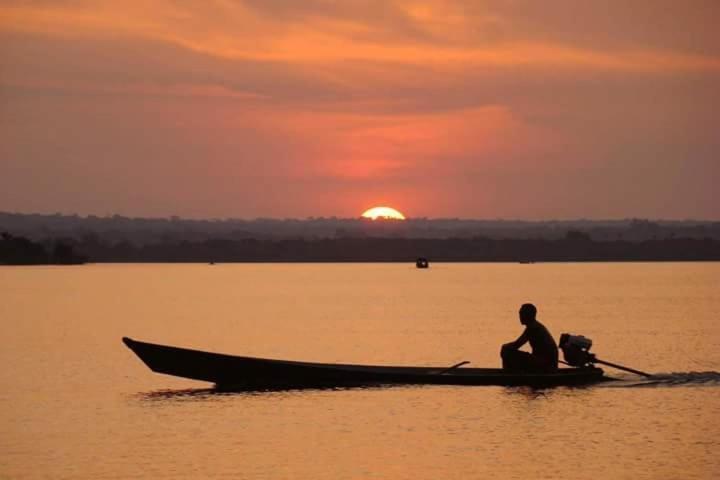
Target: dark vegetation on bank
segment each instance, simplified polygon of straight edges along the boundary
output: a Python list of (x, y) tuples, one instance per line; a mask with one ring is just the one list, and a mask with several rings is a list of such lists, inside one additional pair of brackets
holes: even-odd
[(233, 219), (134, 218), (115, 215), (101, 217), (55, 214), (28, 214), (0, 212), (0, 232), (10, 232), (0, 237), (0, 264), (69, 264), (89, 262), (414, 262), (419, 256), (434, 261), (653, 261), (720, 260), (720, 222), (689, 220), (685, 221), (647, 220), (643, 219), (530, 221), (507, 220), (437, 219), (414, 218), (404, 221), (374, 221), (357, 218), (258, 219), (251, 220)]
[(307, 240), (361, 238), (443, 240), (447, 239), (538, 240), (562, 240), (569, 231), (584, 232), (595, 242), (620, 241), (638, 242), (676, 238), (697, 239), (710, 238), (720, 240), (720, 221), (623, 219), (613, 220), (558, 220), (536, 221), (492, 219), (422, 218), (411, 218), (405, 221), (375, 221), (357, 218), (313, 217), (302, 219), (274, 219), (268, 218), (246, 219), (186, 219), (177, 217), (161, 218), (137, 218), (118, 215), (96, 216), (9, 213), (0, 211), (0, 232), (4, 231), (36, 241), (61, 238), (71, 238), (81, 242), (93, 237), (105, 243), (128, 242), (137, 246), (162, 243), (169, 244), (184, 242), (197, 243), (215, 239), (234, 240), (255, 239), (260, 241), (271, 240), (303, 239)]
[(73, 241), (53, 241), (41, 243), (32, 241), (23, 237), (14, 236), (5, 232), (0, 235), (0, 265), (36, 265), (53, 264), (62, 265), (81, 264), (87, 262), (87, 257), (77, 254), (74, 249)]
[(513, 239), (465, 238), (428, 239), (388, 238), (259, 239), (250, 238), (238, 240), (220, 239), (196, 241), (163, 242), (139, 245), (126, 241), (110, 243), (91, 235), (79, 240), (70, 238), (53, 240), (41, 243), (4, 233), (0, 242), (0, 264), (68, 264), (81, 263), (85, 260), (93, 262), (414, 262), (419, 257), (426, 257), (431, 261), (526, 262), (537, 261), (687, 261), (720, 260), (720, 239), (669, 238), (632, 242), (623, 240), (595, 241), (587, 234), (579, 231), (569, 231), (563, 238), (554, 240), (540, 239)]

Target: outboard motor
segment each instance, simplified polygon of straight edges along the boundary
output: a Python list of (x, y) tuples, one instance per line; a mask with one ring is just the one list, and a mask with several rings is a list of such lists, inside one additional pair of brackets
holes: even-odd
[(581, 335), (575, 335), (563, 333), (560, 338), (559, 346), (563, 353), (565, 360), (569, 365), (577, 367), (585, 367), (590, 365), (596, 360), (595, 355), (589, 352), (592, 345), (592, 340)]
[(599, 359), (594, 354), (589, 351), (592, 345), (592, 340), (581, 335), (575, 335), (564, 333), (560, 336), (559, 348), (563, 351), (563, 355), (567, 364), (574, 367), (593, 367), (595, 363), (606, 365), (619, 369), (647, 377), (651, 377), (652, 375), (644, 372), (620, 365)]

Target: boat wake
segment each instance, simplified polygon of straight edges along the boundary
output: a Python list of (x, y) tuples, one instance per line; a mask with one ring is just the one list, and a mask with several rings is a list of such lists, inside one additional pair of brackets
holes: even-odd
[(608, 388), (625, 388), (648, 387), (666, 387), (711, 386), (720, 386), (720, 372), (709, 371), (703, 372), (682, 372), (662, 373), (654, 374), (650, 377), (646, 378), (639, 378), (633, 375), (621, 376), (612, 375), (619, 381), (607, 383), (601, 386)]

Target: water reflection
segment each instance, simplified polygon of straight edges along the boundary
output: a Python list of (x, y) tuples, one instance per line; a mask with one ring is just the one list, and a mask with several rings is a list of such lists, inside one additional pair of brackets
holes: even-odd
[[(320, 386), (310, 387), (276, 387), (272, 388), (264, 387), (260, 388), (252, 387), (220, 387), (181, 389), (165, 389), (138, 393), (134, 395), (141, 400), (146, 401), (185, 400), (198, 400), (207, 401), (232, 396), (261, 396), (283, 394), (297, 394), (315, 392), (362, 390), (383, 390), (393, 388), (413, 388), (406, 385), (389, 384), (387, 385), (375, 384), (336, 386), (324, 387)], [(425, 388), (430, 386), (419, 385), (414, 388)]]
[(606, 383), (606, 382), (599, 383), (578, 385), (549, 387), (542, 388), (525, 386), (515, 387), (503, 387), (503, 394), (510, 397), (514, 397), (523, 398), (529, 401), (540, 400), (546, 400), (557, 399), (561, 397), (576, 396), (581, 394), (584, 395), (591, 392), (597, 387)]
[(361, 385), (332, 386), (256, 388), (250, 387), (220, 387), (177, 389), (164, 389), (138, 393), (133, 396), (143, 401), (171, 401), (175, 400), (210, 401), (233, 396), (248, 397), (275, 396), (279, 394), (290, 395), (295, 395), (324, 392), (371, 391), (400, 390), (478, 390), (496, 389), (509, 396), (522, 397), (528, 400), (550, 399), (559, 395), (566, 395), (571, 392), (589, 391), (594, 385), (550, 387), (541, 388), (526, 386), (513, 387), (485, 386), (423, 385), (391, 384), (365, 384)]
[(289, 389), (264, 389), (260, 390), (256, 389), (240, 389), (228, 390), (212, 388), (204, 388), (200, 389), (159, 390), (154, 391), (137, 393), (134, 397), (143, 402), (177, 402), (182, 401), (203, 402), (218, 401), (230, 397), (254, 397), (284, 394), (286, 395), (298, 391)]
[(548, 388), (544, 389), (541, 389), (529, 387), (505, 387), (502, 392), (506, 395), (516, 397), (523, 397), (528, 400), (542, 400), (550, 398), (557, 389)]
[[(177, 389), (167, 389), (136, 393), (134, 397), (144, 401), (211, 401), (232, 396), (250, 396), (255, 397), (282, 394), (299, 394), (313, 392), (322, 392), (361, 390), (365, 391), (395, 389), (443, 389), (494, 388), (492, 387), (475, 387), (428, 385), (369, 384), (327, 387), (318, 386), (301, 388), (295, 387), (258, 388), (248, 387), (220, 387)], [(504, 395), (524, 398), (529, 401), (550, 399), (559, 396), (590, 391), (595, 388), (652, 388), (665, 387), (720, 386), (720, 372), (707, 371), (705, 372), (683, 372), (659, 373), (647, 378), (638, 378), (632, 375), (615, 376), (614, 381), (597, 384), (546, 388), (535, 388), (526, 386), (516, 387), (498, 387)]]
[(159, 390), (147, 392), (139, 392), (133, 396), (143, 401), (155, 401), (178, 400), (209, 400), (220, 395), (225, 394), (213, 388), (196, 388), (194, 389), (177, 389), (173, 390), (169, 389)]

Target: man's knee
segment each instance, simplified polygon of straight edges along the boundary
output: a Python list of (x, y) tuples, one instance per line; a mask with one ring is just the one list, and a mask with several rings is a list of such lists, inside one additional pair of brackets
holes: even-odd
[(533, 359), (530, 353), (511, 348), (501, 349), (501, 356), (504, 369), (523, 370), (533, 367)]

